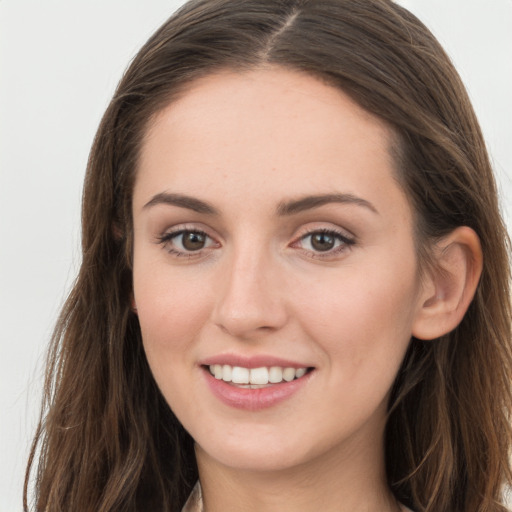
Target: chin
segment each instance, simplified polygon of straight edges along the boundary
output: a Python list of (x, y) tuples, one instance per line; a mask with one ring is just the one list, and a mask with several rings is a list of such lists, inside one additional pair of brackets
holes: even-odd
[(211, 458), (214, 458), (217, 462), (225, 466), (239, 471), (256, 472), (273, 472), (286, 470), (300, 465), (301, 461), (296, 455), (292, 455), (280, 452), (258, 449), (249, 449), (245, 448), (240, 450), (213, 450), (207, 455)]
[(315, 457), (316, 451), (313, 446), (306, 449), (304, 441), (298, 443), (280, 436), (272, 436), (254, 435), (249, 438), (243, 435), (240, 439), (226, 438), (216, 440), (212, 439), (202, 444), (196, 443), (196, 450), (202, 453), (206, 458), (236, 470), (243, 471), (268, 472), (283, 471), (300, 465)]

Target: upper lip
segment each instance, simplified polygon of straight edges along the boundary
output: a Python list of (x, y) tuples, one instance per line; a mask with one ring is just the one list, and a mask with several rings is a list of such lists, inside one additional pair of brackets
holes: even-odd
[(261, 354), (262, 355), (247, 356), (229, 353), (208, 357), (200, 361), (199, 365), (206, 366), (219, 364), (220, 365), (227, 365), (248, 368), (273, 367), (271, 366), (281, 367), (304, 368), (309, 368), (311, 365), (274, 356)]

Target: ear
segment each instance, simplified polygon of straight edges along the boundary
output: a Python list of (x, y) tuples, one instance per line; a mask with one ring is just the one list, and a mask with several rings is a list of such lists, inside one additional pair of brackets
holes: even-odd
[(434, 263), (424, 283), (417, 313), (414, 321), (412, 335), (417, 338), (425, 340), (435, 339), (450, 332), (458, 326), (465, 314), (474, 296), (482, 271), (483, 260), (480, 242), (477, 234), (470, 227), (459, 227), (438, 242), (434, 248)]
[(130, 294), (131, 302), (131, 309), (133, 313), (138, 314), (138, 310), (136, 304), (133, 292)]

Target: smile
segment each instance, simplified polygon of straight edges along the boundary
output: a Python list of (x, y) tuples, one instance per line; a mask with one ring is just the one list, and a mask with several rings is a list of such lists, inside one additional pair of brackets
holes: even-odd
[(227, 365), (215, 364), (208, 367), (211, 375), (217, 379), (241, 387), (245, 387), (253, 389), (283, 382), (289, 382), (302, 377), (307, 373), (308, 369), (304, 367), (300, 368), (273, 366), (269, 367), (249, 368)]
[[(275, 406), (283, 401), (291, 398), (302, 390), (307, 388), (311, 378), (316, 372), (314, 367), (292, 367), (287, 365), (279, 366), (277, 360), (271, 362), (267, 360), (267, 365), (256, 357), (245, 366), (234, 364), (222, 364), (213, 361), (209, 364), (201, 364), (207, 386), (216, 398), (230, 407), (254, 412)], [(235, 357), (231, 359), (240, 359)]]

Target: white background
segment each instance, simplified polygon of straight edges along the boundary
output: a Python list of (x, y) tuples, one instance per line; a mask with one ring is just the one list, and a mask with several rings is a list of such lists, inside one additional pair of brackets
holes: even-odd
[[(0, 512), (20, 511), (23, 475), (31, 436), (36, 424), (43, 373), (43, 354), (59, 309), (79, 265), (79, 215), (81, 188), (88, 152), (99, 120), (127, 63), (151, 33), (165, 20), (182, 1), (144, 0), (0, 0), (0, 370)], [(468, 87), (486, 136), (500, 185), (502, 203), (510, 227), (512, 207), (512, 0), (401, 0), (402, 4), (417, 14), (434, 32), (451, 55)]]

